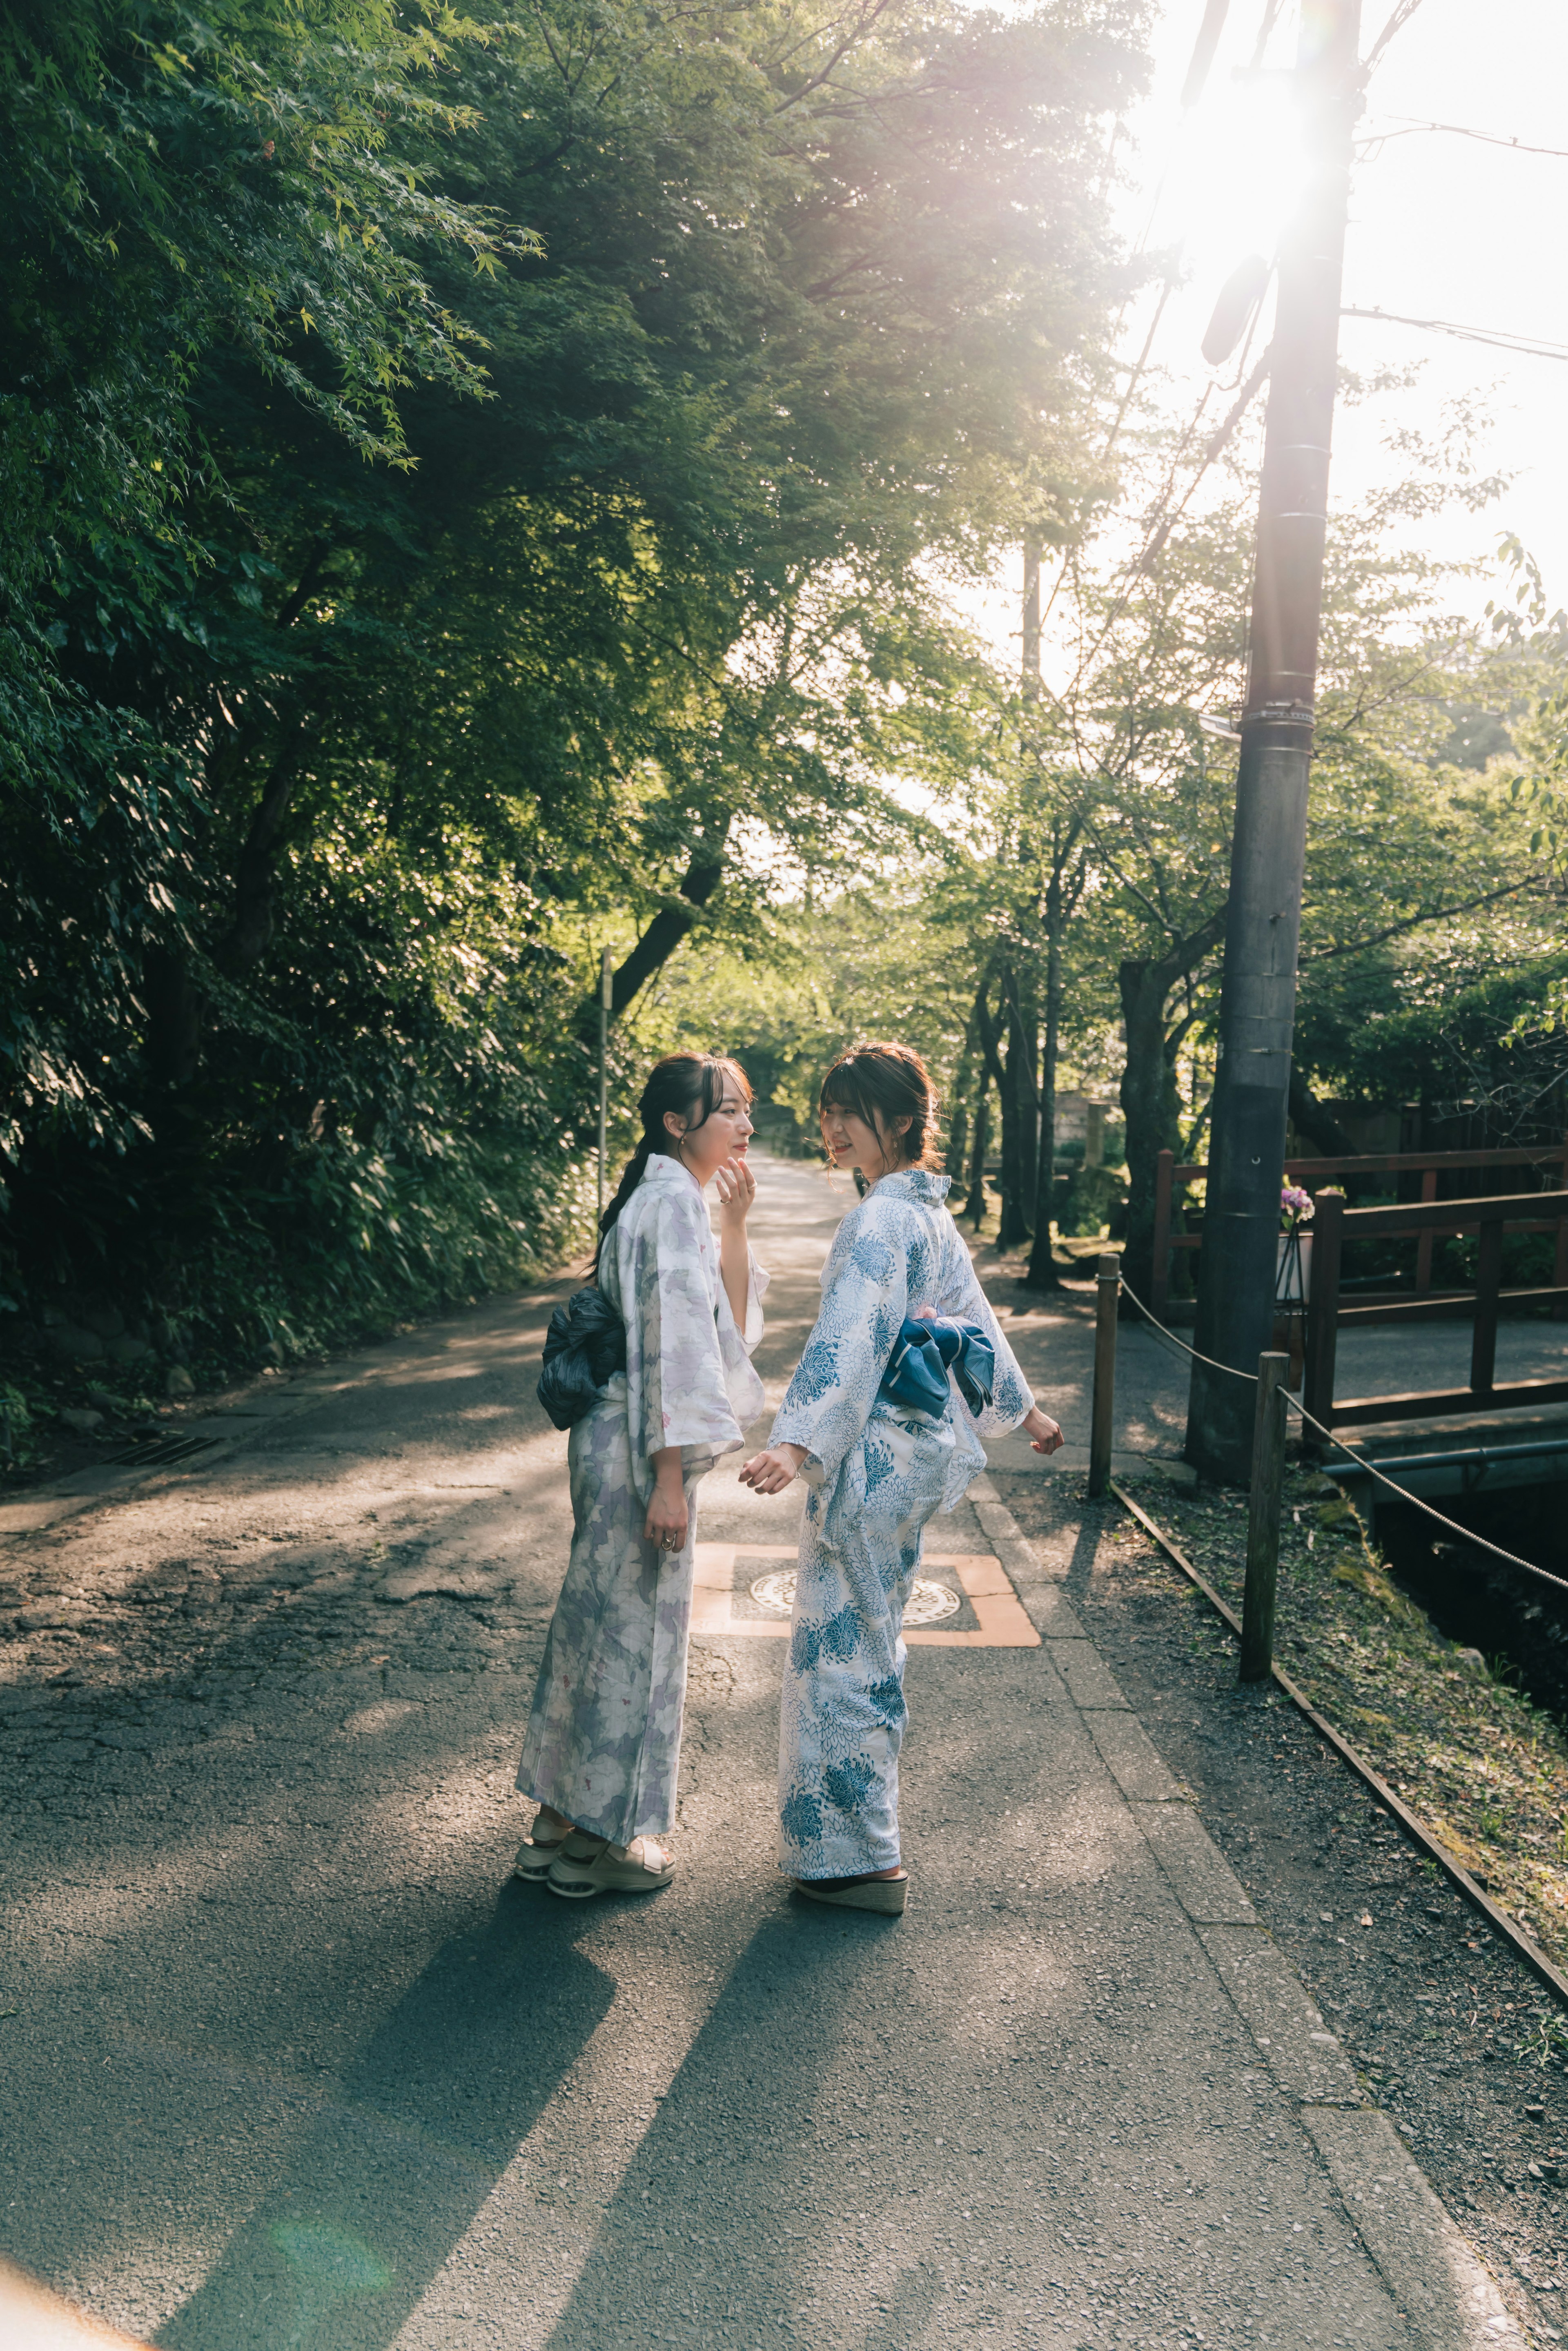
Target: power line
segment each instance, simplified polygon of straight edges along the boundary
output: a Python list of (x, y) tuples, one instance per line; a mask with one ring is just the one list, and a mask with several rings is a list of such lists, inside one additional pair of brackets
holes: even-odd
[(1389, 313), (1380, 308), (1344, 307), (1340, 313), (1343, 317), (1403, 325), (1490, 347), (1556, 360), (1568, 360), (1568, 345), (1442, 320)]
[(1396, 138), (1425, 133), (1455, 135), (1519, 153), (1568, 161), (1568, 151), (1525, 142), (1514, 136), (1497, 134), (1469, 127), (1416, 118), (1390, 115), (1389, 120), (1406, 127), (1387, 131), (1367, 133), (1363, 143), (1368, 147), (1380, 146)]

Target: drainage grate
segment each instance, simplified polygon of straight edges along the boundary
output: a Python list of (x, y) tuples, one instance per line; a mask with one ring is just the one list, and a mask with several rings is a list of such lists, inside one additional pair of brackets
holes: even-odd
[(218, 1438), (172, 1436), (160, 1440), (138, 1443), (109, 1458), (114, 1466), (164, 1466), (204, 1453), (221, 1442)]

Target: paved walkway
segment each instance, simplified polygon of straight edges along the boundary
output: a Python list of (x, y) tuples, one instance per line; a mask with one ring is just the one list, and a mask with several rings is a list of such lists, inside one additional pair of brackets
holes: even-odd
[[(655, 1899), (567, 1906), (506, 1877), (521, 1823), (510, 1776), (568, 1535), (563, 1450), (531, 1396), (544, 1322), (565, 1283), (257, 1395), (217, 1433), (231, 1448), (62, 1516), (68, 1496), (32, 1503), (0, 1558), (0, 1844), (9, 1892), (0, 1950), (0, 2245), (99, 2312), (176, 2351), (639, 2351), (645, 2344), (933, 2351), (939, 2346), (1265, 2345), (1413, 2351), (1518, 2341), (1493, 2288), (1353, 2074), (1061, 1594), (1061, 1577), (1092, 1531), (1070, 1520), (1057, 1557), (1027, 1546), (988, 1484), (931, 1534), (932, 1580), (950, 1592), (911, 1655), (904, 1814), (915, 1892), (899, 1923), (819, 1910), (790, 1896), (773, 1869), (773, 1764), (782, 1638), (752, 1586), (788, 1560), (800, 1492), (764, 1502), (716, 1472), (702, 1502), (706, 1624), (694, 1654), (676, 1885)], [(765, 1164), (758, 1241), (777, 1273), (762, 1370), (777, 1395), (810, 1324), (817, 1270), (842, 1203), (817, 1174)]]

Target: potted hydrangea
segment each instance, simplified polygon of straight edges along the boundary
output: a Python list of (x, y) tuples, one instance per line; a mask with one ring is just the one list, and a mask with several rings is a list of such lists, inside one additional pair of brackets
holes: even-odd
[(1285, 1183), (1281, 1195), (1281, 1230), (1278, 1244), (1276, 1291), (1276, 1309), (1290, 1312), (1303, 1313), (1310, 1293), (1312, 1238), (1301, 1228), (1312, 1217), (1314, 1207), (1312, 1196), (1299, 1186)]

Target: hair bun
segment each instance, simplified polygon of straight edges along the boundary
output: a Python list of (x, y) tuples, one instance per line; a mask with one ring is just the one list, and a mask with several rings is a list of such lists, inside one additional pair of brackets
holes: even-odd
[(819, 1094), (819, 1114), (831, 1105), (845, 1108), (869, 1126), (884, 1144), (896, 1137), (900, 1151), (899, 1166), (936, 1167), (939, 1101), (928, 1070), (917, 1051), (895, 1041), (868, 1041), (855, 1045), (839, 1056), (824, 1076)]

